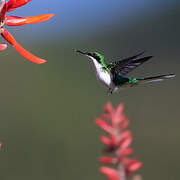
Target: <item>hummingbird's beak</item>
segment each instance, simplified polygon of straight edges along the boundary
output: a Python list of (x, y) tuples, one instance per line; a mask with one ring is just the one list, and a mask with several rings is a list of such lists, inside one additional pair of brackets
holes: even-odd
[(88, 55), (88, 52), (83, 52), (79, 50), (74, 49), (74, 51), (84, 55)]

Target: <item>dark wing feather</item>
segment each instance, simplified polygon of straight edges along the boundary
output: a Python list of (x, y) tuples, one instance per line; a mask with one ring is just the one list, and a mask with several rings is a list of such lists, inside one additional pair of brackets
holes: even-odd
[(149, 56), (137, 59), (137, 57), (138, 57), (144, 53), (141, 53), (134, 56), (130, 57), (129, 57), (113, 63), (109, 65), (108, 64), (108, 68), (112, 71), (110, 72), (114, 75), (113, 76), (118, 74), (124, 76), (126, 75), (137, 67), (139, 66), (150, 59), (151, 58), (153, 57), (151, 56)]
[(116, 65), (120, 66), (124, 67), (123, 66), (128, 64), (129, 63), (133, 60), (138, 59), (136, 58), (140, 56), (145, 53), (143, 52), (141, 53), (140, 53), (136, 55), (126, 58), (122, 59), (119, 61), (113, 62), (107, 66), (110, 68), (110, 69), (115, 67)]

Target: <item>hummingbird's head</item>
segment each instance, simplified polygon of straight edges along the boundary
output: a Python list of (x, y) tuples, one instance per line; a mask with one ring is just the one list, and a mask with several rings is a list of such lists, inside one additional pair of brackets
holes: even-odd
[(84, 55), (88, 56), (90, 59), (95, 60), (99, 63), (103, 62), (101, 61), (104, 60), (104, 58), (100, 53), (96, 52), (85, 52), (78, 50), (74, 50), (74, 51)]

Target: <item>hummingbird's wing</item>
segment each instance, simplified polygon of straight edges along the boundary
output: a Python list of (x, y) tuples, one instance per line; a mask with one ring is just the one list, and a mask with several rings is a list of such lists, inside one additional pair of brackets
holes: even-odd
[(139, 66), (150, 59), (151, 58), (154, 56), (149, 56), (141, 58), (137, 58), (140, 56), (145, 52), (141, 53), (140, 53), (131, 57), (126, 58), (119, 61), (115, 62), (112, 63), (107, 66), (110, 70), (113, 76), (119, 75), (124, 76), (126, 75), (137, 67)]

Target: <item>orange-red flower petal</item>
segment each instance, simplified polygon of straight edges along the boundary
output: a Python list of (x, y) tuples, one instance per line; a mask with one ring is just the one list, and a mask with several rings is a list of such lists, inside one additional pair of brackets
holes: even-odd
[(111, 134), (113, 134), (113, 130), (111, 126), (106, 122), (101, 119), (97, 118), (96, 117), (95, 122), (101, 129), (102, 129), (107, 132)]
[(6, 3), (4, 4), (0, 4), (2, 5), (1, 9), (2, 8), (0, 12), (0, 21), (2, 21), (3, 22), (5, 18), (7, 10), (7, 4)]
[(9, 0), (7, 3), (8, 7), (7, 11), (10, 12), (8, 11), (12, 11), (19, 7), (20, 7), (26, 4), (30, 1), (32, 0)]
[(100, 162), (108, 164), (113, 164), (117, 163), (117, 159), (112, 157), (103, 157), (105, 156), (99, 158), (99, 160)]
[(121, 180), (118, 178), (118, 174), (117, 170), (113, 169), (114, 168), (105, 167), (101, 167), (100, 170), (100, 172), (107, 176), (108, 179), (113, 180)]
[(119, 143), (120, 149), (124, 149), (128, 148), (131, 144), (132, 143), (132, 139), (131, 132), (130, 131), (126, 131), (122, 133), (121, 139)]
[(142, 166), (142, 162), (138, 161), (136, 161), (134, 162), (128, 166), (128, 170), (132, 172), (136, 171)]
[(115, 112), (112, 118), (112, 123), (113, 127), (117, 127), (118, 124), (123, 121), (124, 116), (122, 116), (123, 108), (124, 110), (124, 105), (123, 104), (119, 104), (115, 111)]
[(142, 165), (142, 162), (139, 161), (135, 159), (125, 158), (124, 160), (123, 158), (123, 163), (124, 163), (126, 167), (129, 172), (134, 172), (138, 170)]
[(105, 136), (101, 136), (100, 139), (103, 144), (110, 146), (112, 145), (112, 140), (109, 138)]
[(9, 10), (13, 5), (14, 5), (17, 0), (10, 0), (6, 3), (8, 7)]
[(0, 142), (0, 152), (2, 148), (3, 143), (2, 145), (2, 142)]
[(112, 105), (109, 101), (108, 103), (106, 103), (104, 107), (104, 111), (109, 114), (112, 115), (114, 112)]
[(17, 43), (13, 36), (5, 29), (2, 29), (2, 34), (1, 32), (2, 37), (12, 45), (20, 54), (28, 60), (34, 63), (38, 64), (42, 64), (46, 62), (46, 60), (39, 58), (33, 55), (27, 51)]
[(129, 148), (125, 149), (120, 149), (120, 150), (118, 154), (118, 155), (121, 159), (126, 156), (129, 155), (131, 155), (133, 153), (133, 149), (132, 148)]
[(119, 129), (122, 130), (128, 127), (129, 123), (129, 120), (125, 117), (124, 117), (120, 125)]
[(7, 48), (7, 44), (0, 44), (0, 51), (2, 51), (6, 49)]
[(8, 16), (6, 17), (5, 24), (9, 26), (20, 26), (26, 24), (33, 24), (43, 22), (48, 20), (54, 16), (54, 14), (47, 14), (43, 15), (28, 17), (22, 17), (12, 16)]

